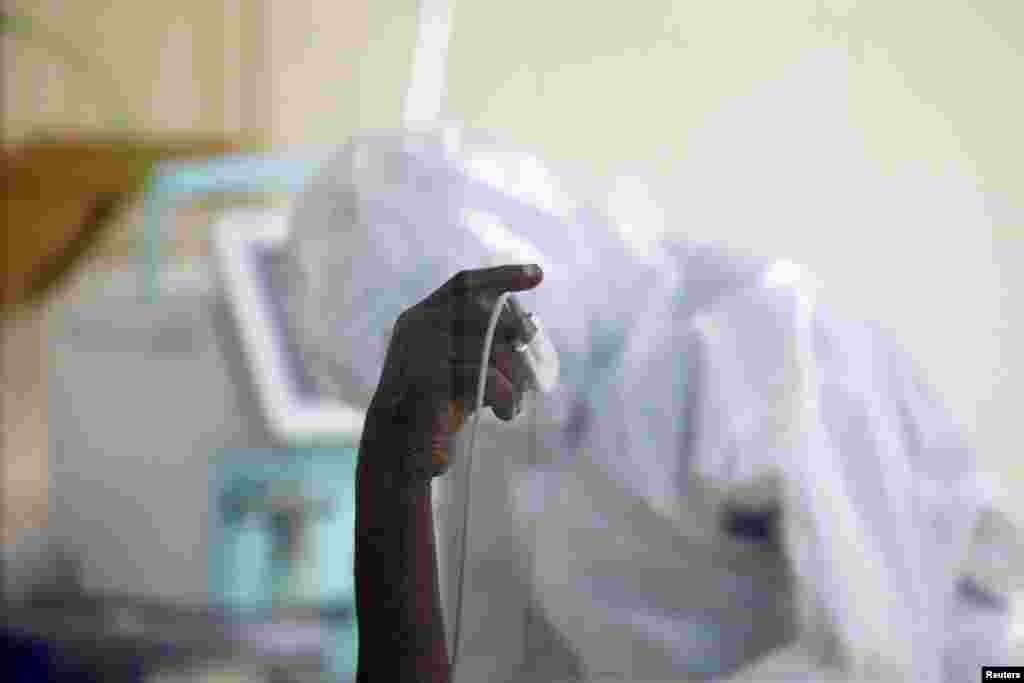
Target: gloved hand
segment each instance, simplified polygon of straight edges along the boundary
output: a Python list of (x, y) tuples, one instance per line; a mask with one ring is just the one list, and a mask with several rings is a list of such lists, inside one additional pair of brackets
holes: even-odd
[[(503, 292), (517, 292), (534, 288), (542, 281), (543, 273), (537, 265), (511, 265), (459, 272), (425, 299), (402, 313), (394, 326), (380, 381), (370, 411), (383, 411), (385, 419), (405, 441), (399, 445), (411, 460), (414, 478), (420, 480), (441, 474), (450, 467), (452, 441), (475, 406), (483, 344), (490, 316), (498, 298)], [(526, 333), (520, 316), (513, 314), (514, 307), (506, 306), (499, 318), (492, 347), (483, 403), (500, 419), (508, 421), (517, 416), (528, 376), (511, 345)]]

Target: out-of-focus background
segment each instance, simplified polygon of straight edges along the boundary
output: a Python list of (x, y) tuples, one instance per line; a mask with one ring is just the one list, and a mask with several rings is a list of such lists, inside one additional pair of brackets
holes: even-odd
[[(320, 465), (351, 457), (353, 434), (299, 446), (268, 431), (229, 305), (211, 303), (210, 244), (215, 220), (238, 206), (283, 206), (323, 157), (358, 129), (400, 126), (421, 23), (453, 6), (443, 114), (602, 177), (640, 178), (672, 210), (662, 229), (800, 260), (824, 278), (831, 300), (856, 314), (876, 318), (912, 350), (989, 467), (1011, 488), (1024, 484), (1016, 415), (1023, 401), (1024, 195), (1020, 165), (1024, 154), (1024, 6), (1012, 0), (828, 0), (616, 3), (374, 0), (182, 0), (176, 3), (17, 1), (4, 3), (2, 31), (3, 233), (2, 411), (3, 587), (9, 602), (74, 590), (94, 616), (100, 595), (123, 611), (106, 617), (132, 665), (137, 640), (168, 670), (187, 670), (185, 651), (170, 634), (147, 640), (149, 625), (175, 622), (160, 609), (236, 602), (278, 616), (252, 619), (260, 629), (287, 622), (292, 631), (247, 639), (263, 657), (267, 643), (335, 642), (337, 672), (345, 669), (352, 646), (342, 602), (348, 587), (295, 577), (324, 567), (314, 558), (283, 560), (297, 535), (320, 538), (348, 522), (348, 473), (322, 493), (302, 486), (322, 479)], [(247, 583), (224, 564), (266, 555), (266, 574)], [(236, 662), (212, 646), (194, 661)], [(250, 484), (240, 508), (223, 502)], [(133, 536), (117, 523), (138, 516)], [(238, 638), (224, 636), (223, 650), (234, 652)], [(292, 470), (278, 466), (282, 448)]]

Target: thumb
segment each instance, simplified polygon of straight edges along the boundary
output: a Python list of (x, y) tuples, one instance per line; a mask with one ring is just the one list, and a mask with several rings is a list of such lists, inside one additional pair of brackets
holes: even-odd
[(451, 461), (451, 455), (455, 437), (464, 425), (468, 415), (468, 409), (464, 400), (456, 398), (444, 401), (435, 412), (431, 435), (430, 451), (431, 455), (431, 464), (436, 475), (444, 472), (449, 468)]

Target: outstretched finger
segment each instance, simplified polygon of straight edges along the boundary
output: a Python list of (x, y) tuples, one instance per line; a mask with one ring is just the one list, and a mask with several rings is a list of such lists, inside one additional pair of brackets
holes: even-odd
[(517, 292), (531, 289), (540, 284), (543, 278), (543, 272), (539, 266), (535, 264), (526, 265), (506, 265), (489, 268), (462, 271), (449, 281), (448, 288), (455, 294), (466, 294), (472, 292), (486, 292), (498, 294), (505, 292)]

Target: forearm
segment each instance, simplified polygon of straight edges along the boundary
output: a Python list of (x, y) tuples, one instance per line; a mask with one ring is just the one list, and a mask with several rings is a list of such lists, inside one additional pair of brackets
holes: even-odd
[[(451, 679), (440, 600), (430, 482), (449, 467), (455, 438), (467, 416), (465, 406), (472, 405), (481, 368), (476, 364), (490, 317), (502, 292), (527, 290), (539, 284), (543, 274), (536, 265), (499, 267), (458, 273), (433, 294), (400, 315), (393, 328), (378, 387), (364, 423), (356, 474), (355, 583), (359, 646), (358, 683), (448, 683)], [(513, 366), (511, 340), (527, 336), (522, 324), (505, 323), (500, 335), (508, 349), (492, 348), (492, 364), (484, 364), (489, 380), (480, 399), (498, 415), (511, 419), (522, 394), (514, 375), (501, 370)]]
[(430, 461), (414, 444), (429, 443), (429, 434), (423, 439), (424, 428), (405, 407), (412, 403), (386, 405), (376, 398), (369, 411), (360, 446), (356, 478), (355, 563), (356, 602), (359, 636), (359, 664), (358, 683), (408, 682), (423, 683), (448, 683), (450, 675), (438, 584), (430, 483), (433, 472), (420, 465)]

